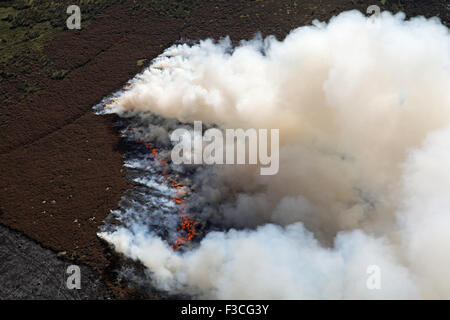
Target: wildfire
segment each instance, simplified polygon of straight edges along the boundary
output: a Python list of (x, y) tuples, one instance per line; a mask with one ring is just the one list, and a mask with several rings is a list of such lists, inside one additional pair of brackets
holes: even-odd
[[(189, 213), (186, 212), (187, 205), (185, 201), (185, 197), (184, 186), (172, 177), (167, 176), (169, 166), (166, 159), (160, 155), (157, 148), (150, 143), (145, 143), (144, 148), (150, 151), (150, 155), (152, 156), (154, 161), (158, 161), (162, 169), (161, 174), (165, 177), (164, 182), (171, 186), (175, 191), (175, 196), (171, 198), (171, 201), (180, 206), (178, 213), (180, 217), (180, 224), (178, 228), (179, 236), (175, 241), (169, 244), (174, 250), (180, 250), (184, 244), (192, 241), (196, 234), (196, 226), (198, 223), (190, 217)], [(144, 144), (143, 140), (139, 138), (134, 140), (140, 144)], [(132, 134), (135, 132), (131, 129), (128, 131)]]
[(174, 244), (171, 244), (171, 247), (175, 250), (180, 250), (182, 245), (187, 242), (191, 242), (194, 237), (196, 233), (196, 231), (195, 227), (197, 223), (196, 221), (190, 219), (188, 215), (182, 215), (181, 218), (181, 224), (179, 228), (179, 229), (184, 235), (176, 240)]
[(169, 245), (175, 250), (180, 250), (183, 244), (192, 241), (196, 233), (196, 227), (197, 223), (195, 220), (191, 219), (188, 213), (186, 213), (186, 203), (184, 197), (183, 199), (184, 193), (182, 190), (183, 186), (177, 182), (171, 179), (167, 182), (170, 182), (173, 188), (175, 188), (175, 192), (176, 196), (172, 200), (177, 204), (182, 206), (178, 211), (181, 217), (181, 221), (180, 225), (178, 229), (181, 235), (175, 242)]

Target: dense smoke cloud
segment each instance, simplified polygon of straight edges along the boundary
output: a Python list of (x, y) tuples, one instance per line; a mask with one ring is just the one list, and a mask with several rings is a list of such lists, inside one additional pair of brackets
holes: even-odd
[[(386, 11), (376, 19), (367, 18), (357, 11), (343, 13), (329, 21), (295, 29), (281, 42), (272, 37), (244, 42), (234, 49), (227, 38), (218, 42), (206, 40), (194, 45), (177, 45), (168, 49), (146, 70), (135, 78), (132, 87), (115, 99), (109, 110), (123, 116), (130, 110), (146, 118), (149, 112), (188, 123), (198, 120), (224, 128), (280, 128), (280, 172), (273, 176), (263, 176), (252, 166), (218, 166), (198, 169), (192, 180), (198, 187), (193, 198), (204, 219), (232, 230), (208, 233), (198, 246), (181, 254), (173, 251), (166, 243), (138, 223), (99, 234), (120, 252), (143, 263), (157, 286), (175, 293), (182, 292), (208, 298), (450, 298), (449, 250), (450, 246), (450, 176), (450, 114), (450, 38), (448, 29), (436, 19), (414, 18), (406, 22), (403, 14), (392, 15)], [(368, 265), (380, 266), (382, 290), (369, 290), (366, 286)]]

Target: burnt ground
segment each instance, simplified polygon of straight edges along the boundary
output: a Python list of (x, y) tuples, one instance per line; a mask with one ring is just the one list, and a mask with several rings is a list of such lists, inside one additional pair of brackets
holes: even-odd
[(60, 300), (87, 299), (111, 299), (106, 286), (100, 279), (99, 274), (86, 266), (80, 265), (80, 289), (68, 289), (67, 282), (73, 271), (68, 272), (68, 268), (74, 263), (60, 258), (53, 251), (43, 248), (38, 244), (24, 236), (17, 231), (13, 231), (3, 226), (0, 226), (0, 281), (1, 285), (0, 290), (0, 297), (3, 299), (56, 299)]
[[(81, 298), (159, 298), (164, 296), (143, 296), (128, 288), (127, 283), (118, 280), (116, 272), (119, 257), (96, 237), (97, 229), (111, 209), (116, 208), (122, 193), (129, 187), (122, 173), (122, 151), (118, 134), (113, 127), (114, 116), (95, 116), (91, 108), (105, 96), (118, 89), (167, 47), (181, 39), (219, 38), (228, 35), (235, 41), (252, 38), (258, 30), (264, 35), (272, 34), (281, 40), (292, 28), (311, 23), (313, 19), (325, 20), (345, 10), (358, 9), (364, 12), (369, 5), (376, 4), (383, 9), (406, 12), (408, 16), (438, 16), (449, 26), (450, 8), (445, 0), (419, 1), (356, 1), (338, 0), (304, 1), (272, 0), (237, 1), (153, 0), (146, 1), (114, 0), (85, 1), (80, 6), (82, 14), (82, 30), (65, 30), (66, 8), (67, 1), (60, 2), (56, 8), (51, 1), (0, 1), (0, 21), (4, 22), (2, 32), (11, 32), (15, 34), (0, 34), (0, 129), (0, 284), (0, 298), (54, 298), (58, 299)], [(88, 276), (87, 289), (77, 295), (70, 292), (61, 293), (61, 279), (68, 264), (78, 264)], [(25, 279), (38, 279), (38, 284)], [(43, 268), (48, 271), (41, 278)], [(80, 1), (69, 1), (74, 5)]]

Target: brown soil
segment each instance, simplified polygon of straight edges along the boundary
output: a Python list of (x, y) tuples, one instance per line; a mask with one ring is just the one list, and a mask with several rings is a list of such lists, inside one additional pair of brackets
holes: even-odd
[[(0, 223), (10, 228), (18, 230), (54, 251), (67, 251), (67, 257), (98, 270), (116, 298), (128, 298), (134, 296), (116, 281), (112, 272), (116, 257), (96, 236), (99, 226), (110, 210), (116, 207), (122, 193), (128, 186), (122, 174), (122, 156), (118, 147), (119, 138), (112, 125), (112, 117), (95, 116), (90, 108), (105, 96), (118, 89), (142, 68), (136, 62), (141, 59), (148, 59), (147, 63), (164, 49), (181, 38), (187, 39), (218, 38), (229, 35), (235, 40), (251, 38), (257, 31), (282, 38), (293, 28), (309, 23), (314, 19), (326, 20), (344, 10), (359, 9), (363, 11), (376, 1), (349, 1), (339, 0), (298, 2), (273, 0), (269, 1), (204, 1), (189, 12), (181, 15), (162, 14), (149, 7), (133, 9), (133, 0), (113, 5), (80, 30), (68, 30), (60, 32), (47, 43), (44, 52), (56, 70), (61, 70), (62, 77), (51, 77), (39, 71), (38, 66), (30, 66), (34, 81), (38, 81), (42, 89), (23, 100), (19, 98), (17, 84), (22, 78), (3, 81), (1, 85), (9, 98), (1, 102), (0, 124), (2, 131), (0, 142)], [(445, 0), (424, 2), (410, 1), (387, 1), (384, 8), (406, 11), (409, 16), (424, 14), (429, 17), (438, 14), (447, 25), (450, 19)]]

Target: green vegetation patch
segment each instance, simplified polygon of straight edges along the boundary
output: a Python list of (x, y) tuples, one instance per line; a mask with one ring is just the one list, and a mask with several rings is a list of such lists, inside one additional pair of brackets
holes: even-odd
[[(47, 75), (54, 72), (51, 68), (51, 61), (43, 53), (44, 46), (56, 33), (66, 29), (66, 21), (69, 16), (67, 12), (67, 6), (74, 4), (81, 8), (82, 28), (88, 25), (96, 15), (102, 12), (108, 7), (122, 0), (65, 0), (59, 1), (37, 0), (20, 0), (10, 1), (0, 0), (0, 81), (27, 75), (31, 70), (31, 65), (38, 65), (41, 71)], [(23, 93), (23, 97), (40, 89), (38, 83), (24, 83), (18, 87)], [(0, 91), (0, 97), (5, 98), (5, 94)]]

